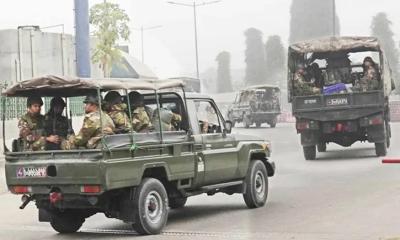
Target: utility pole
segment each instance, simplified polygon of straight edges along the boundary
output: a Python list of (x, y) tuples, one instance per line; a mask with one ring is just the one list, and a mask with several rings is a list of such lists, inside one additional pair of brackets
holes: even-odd
[(220, 2), (222, 0), (217, 0), (215, 1), (211, 1), (207, 2), (197, 3), (195, 1), (191, 4), (182, 3), (169, 1), (167, 2), (170, 4), (178, 5), (187, 7), (191, 7), (193, 8), (194, 20), (194, 33), (195, 46), (195, 50), (196, 70), (196, 75), (197, 79), (200, 79), (199, 68), (199, 58), (198, 43), (197, 24), (197, 7), (202, 6), (208, 5)]
[(163, 27), (160, 25), (155, 25), (157, 26), (146, 27), (142, 26), (139, 28), (133, 28), (133, 29), (141, 32), (141, 60), (143, 64), (144, 62), (144, 32), (148, 30), (151, 30)]
[(332, 23), (333, 27), (332, 32), (333, 30), (333, 36), (336, 36), (336, 5), (335, 0), (332, 0)]

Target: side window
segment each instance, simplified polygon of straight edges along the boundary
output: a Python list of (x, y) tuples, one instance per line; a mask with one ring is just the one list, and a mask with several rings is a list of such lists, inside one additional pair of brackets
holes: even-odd
[(197, 118), (199, 122), (199, 128), (202, 134), (221, 133), (222, 131), (222, 122), (217, 111), (212, 103), (208, 101), (199, 101), (195, 102), (196, 106), (196, 110)]

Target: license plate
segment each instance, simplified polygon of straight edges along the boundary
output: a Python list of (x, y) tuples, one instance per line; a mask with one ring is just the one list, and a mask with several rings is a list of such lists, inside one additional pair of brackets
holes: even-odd
[(327, 101), (327, 105), (330, 106), (345, 105), (349, 104), (348, 103), (348, 99), (346, 98), (336, 98), (332, 99), (328, 99)]
[(47, 174), (46, 167), (20, 167), (22, 168), (18, 168), (16, 174), (18, 178), (30, 178), (28, 177), (35, 178), (40, 178), (47, 177)]

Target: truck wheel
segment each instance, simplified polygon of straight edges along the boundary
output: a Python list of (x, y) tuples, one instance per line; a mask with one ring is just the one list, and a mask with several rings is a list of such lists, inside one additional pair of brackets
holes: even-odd
[(387, 152), (387, 147), (385, 142), (381, 143), (375, 143), (375, 148), (376, 154), (378, 157), (385, 156), (386, 156)]
[(271, 128), (275, 128), (277, 123), (277, 118), (276, 117), (269, 123), (271, 124), (269, 124)]
[(50, 220), (50, 224), (54, 230), (62, 234), (74, 233), (78, 231), (81, 227), (85, 220), (83, 217), (80, 217), (74, 214), (65, 212), (67, 213), (53, 213)]
[(168, 217), (168, 198), (167, 193), (163, 185), (159, 180), (152, 178), (144, 178), (142, 182), (137, 188), (135, 192), (134, 203), (135, 209), (134, 214), (134, 222), (133, 226), (134, 230), (141, 234), (159, 234), (165, 225), (167, 221)]
[(305, 159), (308, 160), (315, 160), (316, 158), (316, 146), (303, 146), (303, 150)]
[(318, 152), (326, 152), (327, 148), (327, 144), (325, 143), (321, 143), (317, 145), (317, 148)]
[(262, 123), (260, 122), (256, 122), (256, 127), (259, 128), (261, 127)]
[(250, 164), (245, 181), (246, 188), (243, 197), (246, 204), (248, 208), (256, 208), (264, 206), (267, 200), (268, 192), (268, 176), (266, 168), (262, 161), (258, 160), (250, 161)]
[(245, 127), (245, 128), (249, 128), (252, 124), (252, 123), (251, 119), (247, 116), (246, 115), (243, 119), (243, 123)]
[(187, 201), (187, 197), (177, 197), (175, 198), (170, 198), (169, 201), (169, 207), (172, 209), (176, 209), (184, 207)]

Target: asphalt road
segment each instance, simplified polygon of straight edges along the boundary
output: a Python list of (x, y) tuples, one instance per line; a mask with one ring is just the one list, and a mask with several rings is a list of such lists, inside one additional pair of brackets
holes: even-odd
[[(220, 194), (210, 197), (203, 195), (189, 199), (186, 208), (179, 210), (171, 211), (168, 223), (163, 234), (157, 236), (139, 237), (128, 225), (116, 220), (108, 219), (99, 214), (88, 219), (79, 233), (72, 235), (60, 235), (54, 232), (47, 223), (38, 223), (36, 207), (32, 203), (23, 211), (18, 209), (20, 202), (19, 197), (4, 192), (0, 194), (0, 239), (152, 239), (303, 239), (307, 240), (318, 239), (400, 239), (400, 211), (400, 165), (381, 165), (381, 159), (376, 157), (372, 144), (357, 144), (351, 148), (342, 148), (333, 144), (328, 145), (328, 152), (318, 155), (319, 159), (314, 161), (304, 161), (298, 138), (292, 124), (282, 124), (273, 129), (267, 128), (251, 129), (235, 128), (237, 132), (259, 135), (271, 140), (273, 145), (273, 158), (277, 166), (277, 175), (270, 179), (269, 200), (265, 207), (252, 210), (247, 209), (240, 195), (231, 196)], [(400, 157), (400, 134), (400, 124), (393, 124), (392, 148), (389, 152), (389, 156)]]

